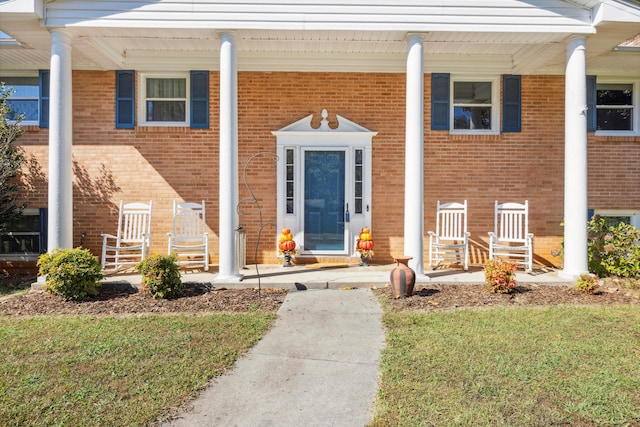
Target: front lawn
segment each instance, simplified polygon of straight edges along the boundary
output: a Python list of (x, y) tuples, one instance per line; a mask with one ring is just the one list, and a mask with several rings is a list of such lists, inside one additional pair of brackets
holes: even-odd
[(145, 426), (155, 421), (169, 409), (186, 402), (205, 386), (210, 378), (219, 375), (262, 336), (275, 320), (275, 314), (255, 313), (250, 314), (156, 315), (121, 317), (93, 317), (87, 316), (18, 318), (0, 317), (0, 426), (22, 425), (37, 426), (67, 425), (80, 426)]
[(373, 426), (425, 426), (490, 425), (494, 426), (591, 425), (639, 425), (640, 416), (640, 306), (599, 307), (557, 306), (559, 307), (476, 310), (462, 310), (430, 313), (401, 311), (384, 313), (384, 321), (388, 336), (381, 363), (381, 384)]

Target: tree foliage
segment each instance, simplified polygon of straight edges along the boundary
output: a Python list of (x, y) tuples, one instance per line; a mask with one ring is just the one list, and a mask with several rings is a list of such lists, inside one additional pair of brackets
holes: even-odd
[(16, 146), (15, 142), (23, 133), (23, 129), (20, 124), (24, 115), (17, 115), (13, 121), (9, 122), (8, 117), (14, 117), (12, 107), (7, 101), (13, 90), (4, 86), (4, 82), (0, 82), (0, 232), (4, 231), (9, 223), (13, 220), (18, 218), (22, 213), (24, 205), (20, 203), (21, 196), (19, 183), (16, 178), (21, 166), (25, 160), (25, 156), (20, 147)]

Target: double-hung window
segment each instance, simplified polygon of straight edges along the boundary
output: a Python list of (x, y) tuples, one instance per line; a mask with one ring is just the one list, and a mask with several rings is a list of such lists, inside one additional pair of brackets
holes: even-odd
[(141, 124), (154, 125), (189, 125), (190, 110), (189, 87), (189, 76), (186, 72), (168, 75), (142, 74), (141, 76), (142, 80), (140, 86), (141, 91), (140, 96), (142, 107), (139, 111), (139, 121)]
[(39, 121), (39, 77), (0, 77), (0, 79), (4, 84), (6, 89), (12, 91), (7, 100), (7, 104), (12, 110), (7, 119), (11, 121), (16, 120), (23, 113), (22, 125), (38, 125)]
[(637, 83), (633, 82), (598, 82), (596, 88), (596, 130), (602, 134), (638, 133), (638, 106), (639, 100), (637, 87)]
[(497, 79), (465, 79), (453, 77), (451, 85), (451, 131), (463, 133), (497, 133), (499, 130), (499, 83)]
[(468, 130), (483, 129), (481, 130), (491, 129), (492, 112), (491, 111), (491, 82), (473, 81), (474, 82), (460, 81), (454, 81), (453, 86), (453, 128), (457, 130), (461, 129)]

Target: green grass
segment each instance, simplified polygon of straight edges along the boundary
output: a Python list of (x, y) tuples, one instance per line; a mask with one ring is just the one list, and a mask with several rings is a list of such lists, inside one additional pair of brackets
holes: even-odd
[(381, 361), (382, 376), (375, 418), (371, 426), (445, 426), (474, 425), (513, 426), (572, 425), (624, 425), (640, 419), (640, 306), (591, 308), (562, 306), (543, 309), (521, 308), (517, 309), (469, 310), (433, 313), (388, 312), (383, 315), (388, 337)]
[(161, 417), (168, 409), (185, 403), (207, 384), (210, 378), (221, 374), (235, 359), (260, 338), (276, 319), (274, 314), (253, 313), (249, 314), (215, 314), (200, 316), (150, 316), (119, 318), (98, 318), (90, 316), (14, 318), (0, 317), (0, 426), (22, 425), (39, 426), (73, 425), (92, 426), (145, 426)]

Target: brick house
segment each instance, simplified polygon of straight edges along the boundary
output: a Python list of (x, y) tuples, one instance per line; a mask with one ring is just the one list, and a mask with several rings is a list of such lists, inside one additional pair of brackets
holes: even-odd
[[(82, 245), (100, 256), (102, 234), (116, 231), (118, 201), (154, 201), (151, 253), (165, 253), (173, 200), (206, 201), (211, 264), (218, 265), (221, 280), (239, 279), (235, 230), (242, 225), (251, 249), (258, 236), (258, 213), (253, 204), (237, 204), (250, 196), (244, 177), (260, 204), (265, 223), (256, 261), (250, 249), (247, 262), (278, 263), (276, 243), (279, 228), (290, 226), (301, 249), (298, 261), (347, 260), (354, 256), (353, 240), (362, 226), (371, 226), (375, 241), (375, 262), (391, 262), (396, 254), (413, 255), (412, 266), (420, 275), (425, 270), (425, 234), (435, 226), (436, 201), (468, 201), (471, 263), (480, 264), (487, 259), (487, 232), (493, 229), (494, 201), (529, 201), (535, 264), (561, 266), (568, 277), (587, 271), (586, 223), (591, 213), (623, 217), (640, 227), (640, 4), (635, 1), (597, 0), (498, 0), (488, 3), (419, 1), (285, 2), (154, 1), (16, 0), (0, 3), (0, 79), (18, 91), (11, 98), (17, 110), (27, 112), (21, 144), (29, 158), (23, 174), (28, 204), (23, 232), (2, 237), (0, 261), (36, 260), (39, 250)], [(331, 245), (313, 240), (318, 229), (335, 237)], [(320, 197), (306, 183), (324, 181)], [(564, 260), (556, 255), (564, 243)]]

